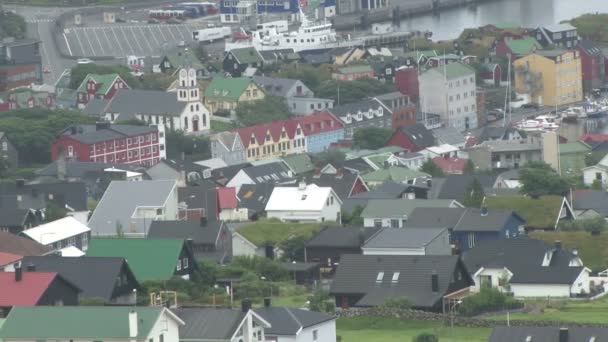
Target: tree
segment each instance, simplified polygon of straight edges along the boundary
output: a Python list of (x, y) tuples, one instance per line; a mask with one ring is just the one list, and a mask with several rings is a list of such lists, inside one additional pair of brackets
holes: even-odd
[(141, 88), (146, 89), (155, 90), (159, 90), (166, 91), (176, 79), (175, 77), (167, 74), (161, 73), (147, 73), (140, 77)]
[(437, 336), (433, 334), (429, 333), (421, 333), (413, 338), (412, 342), (438, 342), (439, 340)]
[(296, 236), (289, 239), (282, 241), (280, 245), (282, 251), (284, 252), (283, 257), (285, 259), (288, 261), (304, 261), (304, 254), (305, 244), (308, 239), (306, 236)]
[(476, 170), (476, 166), (475, 165), (471, 159), (468, 159), (465, 165), (464, 172), (466, 174), (474, 174)]
[(67, 213), (67, 210), (63, 207), (62, 207), (55, 202), (53, 201), (49, 201), (46, 206), (44, 214), (45, 222), (50, 222), (66, 217)]
[(243, 126), (252, 126), (257, 124), (270, 122), (274, 120), (285, 119), (289, 118), (289, 112), (285, 101), (281, 98), (273, 96), (267, 96), (262, 100), (239, 103), (235, 111), (237, 117)]
[(603, 217), (598, 216), (598, 217), (582, 219), (570, 220), (564, 220), (559, 223), (560, 230), (565, 231), (581, 231), (592, 232), (597, 231), (602, 232), (608, 230), (608, 224)]
[(601, 181), (599, 179), (595, 179), (592, 184), (591, 187), (592, 189), (597, 190), (603, 190), (603, 186)]
[(330, 149), (317, 154), (314, 160), (314, 164), (318, 167), (324, 167), (328, 164), (331, 164), (337, 167), (343, 163), (346, 158), (345, 153), (335, 149)]
[(108, 66), (91, 63), (89, 64), (79, 64), (71, 69), (70, 84), (70, 89), (77, 89), (88, 74), (107, 74), (116, 73), (132, 88), (141, 88), (141, 83), (136, 77), (131, 74), (131, 70), (126, 66), (122, 65), (114, 65)]
[(11, 12), (0, 10), (0, 38), (11, 37), (18, 39), (25, 38), (26, 30), (26, 24), (25, 19), (21, 16)]
[(353, 137), (354, 146), (361, 149), (368, 149), (375, 150), (385, 146), (386, 143), (394, 131), (391, 129), (375, 127), (369, 127), (356, 130)]
[(345, 225), (357, 226), (358, 227), (363, 226), (363, 219), (361, 216), (361, 214), (364, 208), (362, 206), (358, 205), (349, 213), (344, 211), (343, 210), (341, 215), (342, 219), (342, 223)]
[(483, 202), (485, 195), (482, 187), (479, 181), (475, 177), (469, 186), (465, 194), (464, 203), (463, 203), (466, 207), (471, 208), (480, 208)]
[(333, 99), (336, 103), (338, 105), (346, 104), (360, 101), (366, 98), (395, 91), (394, 85), (381, 82), (379, 80), (368, 78), (363, 78), (352, 81), (347, 81), (329, 80), (322, 83), (317, 89), (316, 94), (321, 94), (325, 98)]
[(437, 166), (431, 159), (427, 159), (423, 164), (420, 169), (420, 171), (428, 174), (432, 176), (433, 177), (445, 177), (445, 174), (442, 169)]
[(309, 309), (312, 311), (329, 313), (333, 313), (335, 310), (335, 303), (330, 297), (328, 292), (324, 291), (321, 289), (317, 289), (309, 299)]
[(167, 159), (179, 159), (182, 157), (182, 153), (190, 159), (199, 160), (211, 158), (209, 138), (206, 136), (194, 136), (186, 135), (181, 131), (172, 131), (170, 130), (166, 132), (166, 141)]
[(520, 172), (520, 181), (522, 185), (520, 192), (531, 196), (556, 195), (563, 196), (568, 192), (570, 187), (569, 183), (555, 172), (548, 164), (541, 162), (529, 162)]
[(283, 65), (279, 71), (274, 76), (284, 78), (297, 79), (301, 81), (314, 92), (317, 93), (319, 87), (322, 83), (331, 79), (331, 68), (327, 65), (323, 65), (319, 67), (315, 67), (311, 65), (295, 63), (293, 64)]
[(115, 224), (115, 228), (116, 236), (119, 238), (123, 238), (124, 236), (124, 229), (122, 224), (120, 221), (116, 220)]

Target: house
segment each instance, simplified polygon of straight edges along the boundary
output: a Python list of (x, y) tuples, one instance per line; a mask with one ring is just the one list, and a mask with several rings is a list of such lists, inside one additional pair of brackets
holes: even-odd
[(407, 184), (414, 184), (415, 181), (419, 179), (429, 179), (430, 175), (426, 173), (410, 169), (400, 166), (387, 166), (380, 169), (364, 174), (362, 178), (369, 188), (374, 188), (386, 182), (391, 182)]
[(392, 128), (395, 129), (416, 123), (416, 113), (417, 109), (415, 104), (411, 101), (409, 96), (397, 91), (398, 92), (393, 92), (376, 96), (375, 99), (378, 100), (387, 107), (392, 113)]
[(510, 56), (512, 60), (521, 57), (534, 53), (538, 50), (542, 49), (542, 45), (533, 37), (522, 37), (520, 38), (505, 38), (497, 42), (494, 48), (494, 51), (497, 57), (508, 57)]
[(334, 72), (332, 74), (332, 79), (343, 81), (351, 81), (356, 80), (362, 78), (375, 78), (375, 74), (373, 69), (367, 64), (363, 64), (361, 65), (354, 65), (350, 66), (340, 67)]
[(427, 159), (431, 159), (437, 157), (448, 158), (453, 157), (457, 157), (458, 155), (459, 148), (449, 144), (440, 144), (428, 147), (418, 153), (423, 154)]
[(581, 189), (579, 190), (574, 190), (571, 195), (571, 204), (577, 219), (580, 219), (596, 217), (608, 217), (608, 192), (600, 190), (595, 190)]
[[(1, 335), (4, 341), (9, 342), (40, 339), (75, 340), (87, 342), (109, 340), (120, 342), (137, 341), (154, 341), (179, 342), (178, 331), (185, 323), (167, 308), (163, 306), (64, 306), (61, 307), (17, 307), (13, 309), (5, 321)], [(34, 325), (30, 322), (40, 322)]]
[(225, 186), (236, 174), (240, 172), (241, 169), (247, 168), (252, 166), (252, 163), (245, 162), (245, 163), (226, 166), (226, 167), (215, 168), (209, 172), (205, 172), (204, 178), (205, 182), (212, 182), (220, 186)]
[(369, 189), (359, 174), (356, 173), (346, 172), (342, 169), (337, 169), (335, 173), (323, 172), (316, 168), (312, 175), (300, 178), (308, 184), (314, 184), (320, 187), (330, 187), (335, 192), (339, 199), (343, 201), (352, 196), (369, 191)]
[(464, 159), (456, 157), (444, 157), (438, 156), (431, 159), (433, 163), (440, 169), (442, 170), (444, 174), (464, 174), (467, 166), (469, 159)]
[(211, 114), (202, 102), (201, 94), (197, 84), (196, 71), (192, 69), (181, 69), (178, 74), (178, 85), (176, 90), (171, 92), (154, 90), (122, 89), (113, 97), (109, 100), (92, 100), (84, 109), (85, 114), (91, 115), (113, 123), (117, 123), (136, 119), (151, 124), (162, 125), (171, 130), (180, 130), (188, 134), (193, 133), (199, 134), (209, 130)]
[(452, 255), (452, 249), (450, 245), (450, 237), (447, 228), (411, 228), (403, 229), (383, 228), (377, 233), (365, 242), (361, 249), (364, 255)]
[(293, 175), (282, 162), (272, 162), (264, 164), (242, 168), (233, 176), (225, 186), (238, 188), (244, 184), (251, 184), (272, 183), (279, 184), (289, 182), (293, 182)]
[(356, 130), (371, 127), (388, 128), (392, 128), (392, 111), (380, 101), (374, 98), (337, 106), (328, 111), (340, 120), (344, 127), (344, 139), (352, 140)]
[(586, 166), (585, 160), (591, 155), (592, 149), (588, 144), (582, 141), (578, 141), (570, 143), (559, 144), (559, 161), (560, 171), (562, 175), (574, 175), (581, 176), (582, 171)]
[(399, 146), (411, 152), (417, 152), (427, 147), (434, 146), (435, 144), (435, 139), (431, 132), (422, 124), (417, 123), (412, 125), (402, 127), (396, 130), (388, 140), (387, 145), (392, 146)]
[(261, 87), (269, 95), (279, 97), (284, 99), (291, 114), (298, 116), (311, 114), (316, 111), (328, 110), (334, 107), (334, 101), (330, 99), (324, 99), (315, 97), (313, 92), (300, 80), (260, 76), (254, 76), (253, 81)]
[(532, 32), (538, 42), (545, 48), (553, 47), (567, 49), (575, 48), (580, 40), (576, 28), (568, 23), (560, 23), (562, 24), (557, 24), (539, 27)]
[(163, 159), (158, 163), (148, 168), (145, 172), (150, 180), (171, 180), (176, 181), (179, 187), (184, 187), (195, 182), (202, 180), (207, 169), (206, 167), (186, 159)]
[(26, 86), (33, 84), (42, 84), (42, 60), (40, 47), (41, 41), (34, 39), (16, 39), (9, 37), (5, 37), (0, 44), (0, 60), (4, 61), (0, 65), (0, 91), (2, 92), (16, 88)]
[(81, 252), (86, 252), (91, 235), (91, 229), (72, 217), (68, 216), (60, 219), (37, 226), (23, 231), (21, 234), (43, 245), (51, 247), (54, 251), (59, 251), (70, 246), (78, 248)]
[(310, 156), (305, 153), (286, 155), (280, 158), (281, 160), (294, 175), (301, 175), (306, 174), (314, 170), (315, 168)]
[(261, 183), (257, 184), (242, 184), (237, 195), (239, 203), (237, 207), (247, 209), (250, 220), (256, 220), (263, 215), (267, 202), (271, 195), (275, 185), (271, 183)]
[(321, 278), (320, 268), (320, 264), (316, 262), (299, 262), (293, 261), (291, 262), (283, 262), (280, 264), (281, 268), (288, 272), (290, 280), (298, 285), (309, 286), (313, 286), (319, 282)]
[(581, 60), (579, 50), (539, 50), (534, 53), (513, 61), (513, 65), (515, 72), (514, 90), (521, 94), (526, 94), (530, 95), (532, 103), (543, 106), (553, 107), (566, 105), (581, 101), (583, 97)]
[(430, 68), (435, 68), (452, 63), (457, 62), (465, 64), (470, 64), (476, 60), (475, 56), (468, 55), (448, 54), (433, 56), (429, 56), (426, 64)]
[(234, 222), (245, 221), (249, 221), (250, 215), (247, 208), (240, 207), (238, 202), (237, 191), (235, 187), (225, 187), (223, 188), (217, 188), (216, 193), (217, 193), (218, 209), (218, 218), (223, 221), (230, 221)]
[(297, 118), (297, 122), (300, 126), (306, 138), (306, 152), (313, 153), (317, 153), (325, 151), (333, 143), (343, 140), (345, 134), (344, 125), (330, 113), (326, 111), (316, 112), (313, 114)]
[(149, 280), (164, 281), (171, 279), (175, 275), (187, 280), (195, 273), (198, 267), (191, 248), (187, 241), (178, 239), (156, 239), (148, 238), (144, 239), (128, 238), (93, 238), (90, 243), (90, 247), (87, 252), (87, 256), (92, 257), (120, 257), (125, 258), (136, 278), (140, 282), (144, 282)]
[(119, 89), (130, 89), (130, 87), (117, 73), (112, 73), (110, 74), (87, 74), (86, 76), (76, 90), (77, 96), (77, 106), (82, 109), (94, 98), (101, 99), (110, 99), (117, 93)]
[(15, 146), (11, 143), (7, 136), (4, 132), (0, 132), (0, 157), (8, 162), (8, 166), (11, 168), (17, 168), (19, 165), (19, 153)]
[(190, 68), (195, 70), (197, 80), (207, 75), (209, 70), (206, 67), (199, 59), (196, 55), (195, 49), (177, 47), (169, 51), (160, 58), (158, 65), (160, 72), (167, 74), (175, 75), (181, 68)]
[(245, 149), (238, 133), (233, 131), (234, 132), (222, 132), (211, 135), (210, 142), (211, 154), (212, 158), (218, 158), (224, 161), (226, 164), (231, 165), (240, 164), (246, 162), (247, 158)]
[(464, 131), (477, 128), (476, 87), (475, 70), (471, 67), (460, 62), (453, 62), (441, 67), (433, 68), (421, 73), (419, 77), (420, 101), (427, 111), (440, 115), (441, 119), (445, 126), (454, 127), (460, 131)]
[(81, 290), (56, 272), (41, 272), (31, 271), (27, 272), (19, 266), (12, 272), (0, 272), (0, 288), (2, 288), (0, 295), (0, 310), (6, 315), (6, 311), (12, 311), (11, 307), (28, 306), (61, 306), (65, 305), (70, 306), (78, 305), (78, 295)]
[(526, 138), (526, 134), (514, 128), (508, 127), (499, 127), (485, 126), (479, 130), (476, 136), (476, 142), (480, 144), (486, 141), (497, 141), (499, 140), (512, 142), (516, 141), (518, 142)]
[(446, 144), (454, 146), (458, 148), (464, 148), (466, 143), (466, 137), (460, 132), (456, 129), (452, 127), (441, 127), (431, 131), (435, 137), (438, 144)]
[(395, 81), (396, 87), (401, 94), (408, 96), (411, 100), (415, 102), (419, 100), (419, 69), (415, 67), (411, 66), (402, 66), (395, 71)]
[(502, 68), (500, 64), (494, 63), (482, 63), (481, 66), (482, 70), (480, 74), (481, 81), (485, 84), (497, 87), (500, 86), (502, 80), (503, 74)]
[(105, 173), (112, 172), (117, 172), (121, 169), (125, 174), (125, 180), (138, 179), (142, 177), (145, 171), (144, 167), (137, 164), (107, 163), (72, 161), (68, 161), (67, 158), (58, 158), (58, 160), (51, 162), (44, 167), (35, 171), (36, 176), (40, 179), (57, 181), (61, 178), (70, 182), (81, 182), (85, 183), (85, 187), (90, 188), (89, 182), (92, 177), (99, 178)]
[(266, 95), (261, 87), (258, 86), (254, 81), (249, 78), (243, 77), (223, 78), (225, 77), (214, 77), (211, 82), (207, 87), (204, 93), (204, 105), (208, 108), (211, 113), (223, 112), (232, 113), (239, 103), (250, 102), (264, 99)]
[(432, 311), (441, 311), (444, 297), (456, 292), (466, 291), (474, 284), (464, 264), (458, 256), (432, 255), (419, 256), (403, 255), (388, 255), (380, 257), (373, 255), (347, 255), (342, 256), (330, 289), (330, 295), (335, 296), (336, 306), (343, 308), (356, 307), (375, 307), (383, 305), (388, 298), (395, 297), (405, 297), (411, 304), (413, 308)]
[(302, 57), (298, 52), (294, 52), (294, 49), (288, 48), (289, 49), (266, 50), (258, 51), (262, 57), (264, 65), (272, 65), (277, 64), (281, 62), (286, 63), (298, 62), (301, 61)]
[(367, 52), (364, 48), (356, 47), (351, 48), (349, 47), (338, 47), (340, 48), (335, 48), (329, 51), (329, 52), (333, 58), (333, 65), (344, 66), (351, 63), (355, 63), (365, 58)]
[(511, 293), (516, 297), (571, 297), (589, 294), (590, 290), (589, 269), (585, 267), (577, 252), (563, 249), (560, 241), (551, 246), (541, 241), (529, 238), (522, 237), (517, 239), (483, 241), (463, 255), (463, 260), (475, 282), (475, 288), (478, 292), (481, 287), (488, 285), (504, 292)]
[(570, 204), (565, 197), (551, 195), (534, 198), (526, 196), (494, 196), (486, 197), (486, 205), (491, 209), (495, 209), (512, 210), (525, 220), (525, 226), (526, 230), (557, 230), (559, 221), (575, 219), (574, 212)]
[(267, 336), (265, 334), (266, 330), (272, 325), (250, 308), (250, 302), (243, 302), (241, 309), (210, 308), (194, 307), (184, 307), (174, 310), (176, 315), (185, 322), (185, 326), (179, 328), (179, 341), (214, 341), (221, 342), (244, 341), (265, 341)]
[(234, 77), (241, 77), (247, 68), (261, 68), (263, 65), (264, 59), (254, 47), (245, 47), (230, 50), (225, 54), (223, 62), (223, 70)]
[(528, 327), (498, 326), (500, 327), (494, 327), (488, 341), (491, 342), (504, 342), (531, 339), (531, 341), (546, 342), (564, 342), (600, 340), (605, 339), (608, 334), (608, 329), (605, 328), (593, 327)]
[[(16, 209), (13, 218), (19, 218), (20, 227), (25, 229), (30, 228), (44, 220), (47, 206), (52, 205), (66, 209), (68, 215), (81, 219), (88, 214), (87, 203), (87, 191), (84, 183), (80, 182), (59, 182), (37, 183), (25, 184), (24, 179), (17, 179), (15, 183), (5, 182), (0, 187), (0, 191), (3, 197), (4, 197), (0, 207), (6, 210), (12, 209)], [(14, 234), (20, 231), (13, 230)], [(29, 214), (25, 212), (29, 210)]]
[(103, 196), (100, 200), (88, 223), (89, 228), (91, 228), (93, 236), (114, 236), (121, 235), (137, 237), (145, 237), (153, 220), (178, 220), (178, 200), (177, 185), (175, 181), (160, 181), (142, 181), (138, 182), (122, 181), (112, 181)]
[(52, 253), (51, 248), (40, 244), (33, 240), (10, 233), (0, 231), (0, 270), (5, 272), (14, 271), (15, 262), (26, 256), (38, 256)]
[(268, 218), (277, 218), (285, 222), (318, 222), (333, 221), (341, 224), (341, 210), (342, 201), (336, 194), (332, 188), (326, 187), (319, 187), (314, 184), (307, 184), (302, 182), (296, 187), (275, 187), (269, 199), (265, 209)]
[(590, 166), (582, 169), (583, 175), (583, 181), (585, 185), (590, 186), (594, 183), (598, 183), (604, 187), (608, 184), (608, 155), (606, 155), (595, 165)]
[(603, 85), (606, 74), (606, 59), (600, 47), (599, 47), (593, 42), (589, 40), (582, 40), (576, 45), (575, 49), (579, 51), (580, 55), (582, 69), (583, 91), (587, 93), (596, 88), (598, 88)]
[(411, 225), (408, 221), (410, 216), (416, 208), (462, 208), (461, 204), (453, 200), (438, 200), (408, 199), (399, 198), (397, 199), (370, 199), (360, 215), (363, 219), (364, 227), (393, 228), (402, 228), (406, 226), (419, 227), (418, 225)]
[(55, 272), (74, 285), (81, 289), (80, 298), (90, 298), (102, 299), (105, 303), (120, 304), (136, 304), (135, 292), (140, 286), (126, 260), (118, 257), (89, 257), (85, 256), (77, 258), (71, 257), (45, 256), (29, 256), (22, 259), (21, 264), (28, 269), (38, 272)]
[(287, 106), (291, 114), (295, 116), (304, 116), (313, 114), (317, 111), (330, 110), (334, 107), (334, 100), (316, 97), (293, 97), (287, 98)]
[(319, 341), (336, 342), (336, 316), (329, 315), (324, 313), (296, 308), (292, 308), (280, 306), (272, 306), (269, 299), (264, 307), (255, 309), (254, 312), (270, 324), (270, 327), (265, 328), (264, 334), (267, 341), (286, 342), (310, 342)]
[(9, 105), (3, 109), (7, 110), (12, 110), (30, 108), (54, 109), (56, 105), (56, 94), (50, 89), (41, 88), (18, 88), (9, 92), (5, 100), (5, 105)]
[(93, 125), (74, 125), (64, 129), (53, 143), (51, 150), (53, 161), (63, 157), (71, 161), (77, 161), (110, 163), (138, 164), (151, 166), (166, 158), (165, 126), (160, 125), (142, 126), (111, 124), (107, 122), (100, 122)]
[(228, 261), (232, 256), (232, 246), (231, 235), (224, 221), (205, 222), (201, 220), (203, 222), (189, 221), (153, 221), (149, 230), (148, 237), (156, 239), (168, 239), (191, 240), (190, 246), (196, 260), (212, 260), (222, 264)]
[(477, 168), (481, 170), (508, 169), (517, 169), (528, 163), (543, 161), (543, 144), (539, 142), (529, 142), (521, 141), (518, 143), (498, 140), (496, 141), (486, 141), (470, 148), (466, 149), (470, 160), (474, 163)]
[(237, 129), (236, 133), (239, 135), (241, 144), (235, 144), (232, 153), (238, 153), (246, 154), (247, 161), (252, 161), (271, 158), (296, 153), (302, 153), (307, 151), (306, 137), (302, 127), (297, 118), (283, 120), (277, 120), (252, 126)]

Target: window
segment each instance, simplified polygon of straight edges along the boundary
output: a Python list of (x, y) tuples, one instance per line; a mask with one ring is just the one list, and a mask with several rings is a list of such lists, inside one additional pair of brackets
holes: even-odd
[(129, 138), (127, 140), (127, 145), (131, 145), (132, 144), (132, 140), (133, 139)]
[(3, 143), (2, 141), (2, 149), (3, 151), (7, 151), (8, 149), (8, 144), (5, 140)]
[(383, 227), (382, 226), (382, 220), (380, 219), (374, 219), (374, 227), (379, 228)]
[(163, 214), (163, 210), (162, 208), (158, 208), (157, 210), (156, 208), (156, 215), (161, 215)]
[(400, 273), (401, 272), (394, 272), (392, 278), (392, 283), (397, 283), (399, 279)]
[(181, 270), (182, 265), (181, 264), (181, 259), (178, 259), (176, 268), (178, 271)]
[(399, 220), (397, 219), (391, 219), (391, 228), (399, 228)]
[(601, 181), (603, 177), (602, 178), (602, 173), (600, 172), (596, 172), (595, 177), (596, 180), (600, 180)]
[(318, 339), (318, 330), (313, 330), (312, 334), (313, 336), (313, 341), (316, 342)]
[(383, 280), (384, 276), (384, 272), (382, 271), (380, 271), (377, 275), (376, 281), (377, 283), (381, 283)]
[(164, 336), (165, 335), (161, 334), (159, 336), (159, 342), (164, 342)]
[(189, 265), (188, 260), (188, 258), (184, 258), (183, 261), (183, 269), (187, 269)]

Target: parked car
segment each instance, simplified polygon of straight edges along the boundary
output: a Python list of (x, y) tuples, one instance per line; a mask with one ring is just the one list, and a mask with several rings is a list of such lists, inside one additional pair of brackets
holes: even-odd
[(85, 58), (79, 58), (81, 59), (77, 59), (77, 64), (90, 64), (94, 63), (91, 59)]

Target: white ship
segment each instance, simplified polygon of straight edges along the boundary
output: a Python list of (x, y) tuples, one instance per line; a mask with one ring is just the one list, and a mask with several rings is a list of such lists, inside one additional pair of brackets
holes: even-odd
[(532, 120), (523, 120), (517, 123), (516, 127), (521, 130), (530, 132), (539, 131), (553, 131), (559, 128), (558, 122), (554, 116), (541, 115)]

